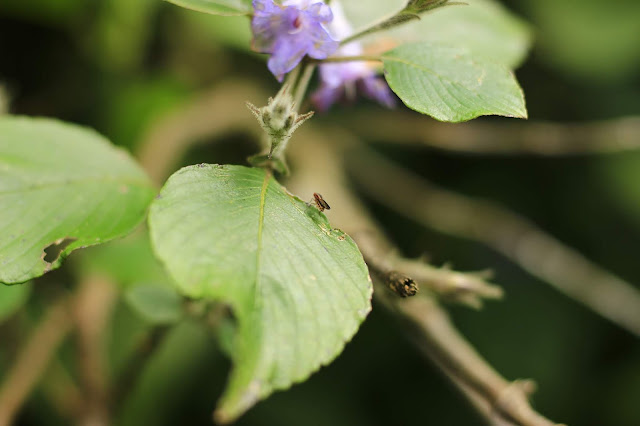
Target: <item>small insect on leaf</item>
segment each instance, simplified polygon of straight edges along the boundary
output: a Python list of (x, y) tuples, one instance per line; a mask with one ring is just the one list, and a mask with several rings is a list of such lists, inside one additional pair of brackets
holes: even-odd
[(325, 210), (329, 210), (331, 209), (330, 205), (326, 202), (320, 194), (316, 193), (313, 194), (314, 200), (314, 202), (316, 206), (321, 212)]

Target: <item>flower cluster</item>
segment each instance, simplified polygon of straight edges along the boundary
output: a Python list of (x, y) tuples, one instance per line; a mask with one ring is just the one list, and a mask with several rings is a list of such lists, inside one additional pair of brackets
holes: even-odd
[[(320, 87), (312, 96), (311, 101), (319, 111), (326, 111), (335, 103), (339, 101), (354, 101), (358, 92), (369, 98), (389, 108), (395, 106), (395, 97), (384, 80), (377, 76), (375, 70), (365, 62), (328, 63), (320, 65)], [(338, 38), (345, 38), (351, 34), (352, 29), (343, 12), (339, 2), (335, 2), (332, 7), (334, 18), (329, 28), (332, 35)], [(363, 54), (364, 50), (361, 44), (356, 42), (352, 42), (340, 48), (337, 52), (342, 56), (358, 56)]]
[[(271, 55), (268, 61), (268, 67), (278, 80), (282, 82), (283, 76), (297, 66), (305, 55), (318, 59), (325, 59), (337, 51), (342, 56), (355, 56), (362, 55), (363, 49), (359, 43), (352, 42), (340, 48), (336, 40), (350, 35), (352, 30), (338, 2), (334, 0), (331, 8), (321, 0), (287, 0), (281, 6), (271, 0), (253, 0), (254, 16), (252, 21), (253, 41), (253, 49)], [(377, 76), (375, 69), (363, 62), (320, 64), (320, 88), (311, 96), (311, 100), (317, 110), (325, 111), (338, 101), (354, 101), (357, 92), (388, 107), (395, 106), (395, 98), (385, 81)]]
[(284, 75), (295, 68), (305, 55), (318, 59), (325, 59), (339, 48), (339, 43), (330, 36), (324, 25), (330, 22), (334, 18), (331, 9), (321, 1), (305, 0), (289, 0), (280, 5), (276, 4), (271, 0), (253, 0), (254, 14), (252, 22), (253, 40), (253, 49), (260, 52), (271, 54), (268, 63), (268, 68), (281, 82)]

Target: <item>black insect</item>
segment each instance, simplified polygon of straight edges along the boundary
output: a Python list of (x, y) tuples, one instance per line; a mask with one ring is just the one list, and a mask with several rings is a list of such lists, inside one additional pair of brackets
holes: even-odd
[(321, 212), (325, 210), (329, 210), (331, 209), (330, 205), (326, 202), (320, 194), (316, 193), (313, 194), (314, 200), (314, 202), (316, 206)]
[(410, 297), (416, 295), (418, 291), (418, 287), (413, 279), (399, 272), (395, 271), (389, 271), (386, 276), (388, 285), (391, 290), (401, 297)]

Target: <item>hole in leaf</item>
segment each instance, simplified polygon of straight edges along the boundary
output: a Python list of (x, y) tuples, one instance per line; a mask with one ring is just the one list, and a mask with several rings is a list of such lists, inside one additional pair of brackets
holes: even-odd
[(44, 249), (44, 254), (43, 260), (48, 263), (52, 263), (56, 261), (60, 256), (63, 251), (72, 243), (78, 239), (75, 238), (66, 237), (57, 240), (53, 243), (48, 246)]

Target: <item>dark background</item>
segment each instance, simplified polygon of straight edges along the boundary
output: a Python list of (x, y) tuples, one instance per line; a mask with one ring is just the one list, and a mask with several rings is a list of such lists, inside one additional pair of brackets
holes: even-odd
[[(260, 58), (233, 46), (233, 36), (221, 37), (193, 14), (156, 0), (0, 0), (0, 80), (10, 92), (12, 113), (51, 116), (96, 128), (116, 143), (134, 149), (147, 127), (165, 113), (179, 108), (196, 94), (230, 75), (250, 78), (274, 92), (278, 88)], [(369, 202), (373, 211), (408, 256), (428, 253), (436, 265), (451, 261), (458, 270), (478, 270), (490, 267), (507, 293), (504, 301), (488, 303), (482, 312), (451, 306), (454, 321), (474, 345), (507, 379), (534, 378), (540, 387), (532, 402), (544, 416), (571, 425), (640, 425), (640, 344), (636, 338), (538, 280), (490, 249), (421, 228), (377, 203)], [(491, 199), (527, 217), (560, 240), (631, 283), (639, 283), (638, 250), (640, 243), (640, 152), (600, 155), (575, 155), (558, 158), (465, 155), (421, 148), (391, 148), (380, 141), (370, 140), (380, 151), (447, 188)], [(640, 2), (634, 1), (511, 0), (503, 3), (532, 24), (536, 39), (530, 57), (516, 73), (526, 95), (530, 121), (585, 122), (640, 114)], [(407, 342), (390, 315), (375, 309), (340, 358), (304, 383), (270, 397), (241, 418), (238, 425), (474, 425), (483, 423), (450, 384)], [(186, 321), (168, 333), (118, 413), (118, 424), (135, 425), (209, 424), (215, 401), (222, 391), (229, 364), (206, 329), (194, 322)], [(74, 272), (64, 269), (39, 280), (25, 313), (0, 328), (0, 372), (5, 371), (25, 328), (39, 315), (53, 287), (68, 287)], [(115, 365), (130, 341), (149, 328), (122, 303), (117, 308), (109, 350)], [(193, 151), (183, 162), (241, 162), (253, 146), (241, 135), (232, 135), (229, 143)], [(66, 424), (43, 390), (36, 392), (21, 415), (19, 425)], [(61, 353), (61, 363), (72, 363), (72, 343)], [(340, 107), (330, 114), (344, 116), (351, 110)], [(364, 102), (357, 108), (377, 110), (377, 106)], [(506, 120), (484, 118), (498, 126)]]

